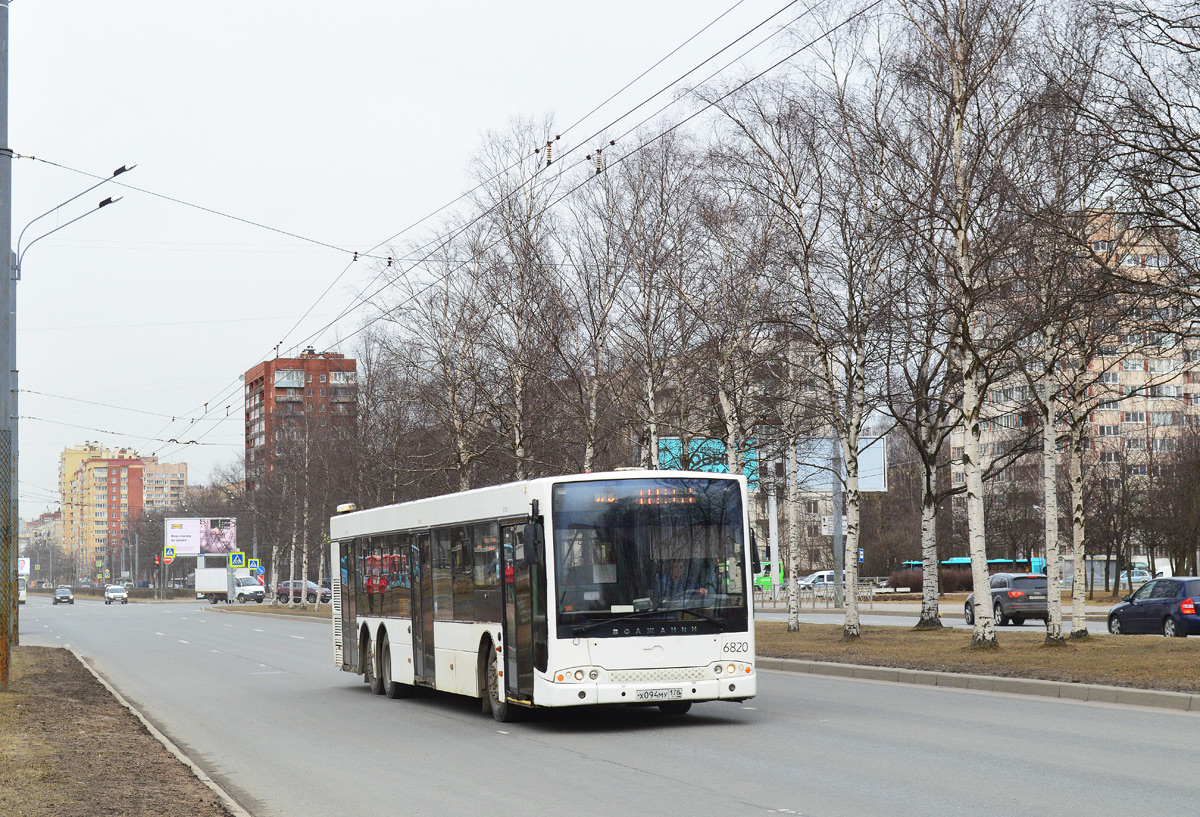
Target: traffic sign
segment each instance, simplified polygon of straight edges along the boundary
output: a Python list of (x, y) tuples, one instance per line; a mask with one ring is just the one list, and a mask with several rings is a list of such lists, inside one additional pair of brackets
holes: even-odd
[(104, 571), (104, 576), (106, 579), (111, 577), (110, 570), (106, 568)]
[(175, 547), (171, 546), (168, 546), (164, 548), (163, 560), (165, 564), (169, 564), (175, 559)]
[(246, 557), (244, 552), (231, 552), (229, 555), (230, 562), (229, 563), (231, 567), (246, 567)]
[(247, 566), (253, 571), (257, 571), (260, 565), (260, 560), (256, 558), (253, 558), (248, 560)]
[(258, 574), (257, 575), (261, 576), (265, 574), (265, 569), (263, 566), (259, 565), (254, 571)]

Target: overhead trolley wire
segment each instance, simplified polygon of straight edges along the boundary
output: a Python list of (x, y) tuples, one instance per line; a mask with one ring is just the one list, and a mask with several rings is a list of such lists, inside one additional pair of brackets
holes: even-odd
[[(617, 165), (635, 153), (654, 143), (693, 119), (701, 113), (762, 76), (780, 66), (880, 4), (883, 0), (876, 0), (867, 6), (857, 11), (849, 17), (793, 51), (782, 59), (737, 85), (718, 98), (707, 102), (696, 111), (675, 124), (616, 159), (611, 165)], [(374, 246), (365, 253), (355, 253), (354, 258), (338, 275), (324, 291), (305, 314), (287, 333), (294, 331), (344, 275), (358, 258), (370, 257), (376, 260), (385, 260), (372, 254), (385, 244), (422, 223), (443, 210), (483, 187), (491, 181), (528, 159), (528, 154), (523, 156), (478, 185), (409, 226)], [(605, 130), (621, 121), (686, 78), (713, 59), (729, 49), (800, 1), (792, 0), (779, 9), (682, 75), (615, 119), (588, 138), (593, 139)], [(464, 225), (449, 234), (436, 237), (424, 243), (417, 251), (433, 244), (441, 245), (452, 240), (488, 215), (505, 202), (508, 198), (525, 189), (527, 185), (538, 182), (548, 165), (540, 168), (528, 179), (509, 192), (497, 202), (474, 217)], [(330, 322), (288, 348), (289, 352), (312, 341), (360, 306), (368, 303), (379, 294), (392, 285), (390, 281), (364, 298), (356, 298), (354, 303), (345, 309)], [(446, 280), (464, 265), (460, 266), (437, 278), (392, 308), (402, 306), (442, 281)], [(736, 58), (708, 76), (703, 81), (707, 81), (749, 54), (776, 34), (771, 34), (748, 49)], [(585, 179), (545, 206), (541, 212), (545, 212), (576, 191), (593, 178), (587, 176)], [(383, 319), (384, 314), (368, 321), (347, 335), (340, 338), (340, 343), (354, 336)], [(637, 125), (627, 130), (622, 136), (623, 138), (678, 101), (673, 100)], [(810, 14), (828, 0), (821, 0), (788, 23), (782, 30), (793, 24), (798, 20)], [(432, 249), (400, 274), (406, 274), (417, 268), (433, 255)], [(686, 41), (685, 45), (742, 2), (742, 0), (737, 3)], [(566, 150), (564, 157), (586, 146), (586, 138), (580, 145)], [(607, 101), (570, 126), (575, 127), (608, 102)], [(373, 280), (377, 280), (388, 267), (383, 267)], [(234, 388), (227, 393), (227, 397), (232, 397), (237, 385), (235, 380)], [(194, 421), (187, 426), (189, 430), (197, 421)], [(655, 62), (656, 66), (667, 58)], [(207, 417), (208, 411), (199, 419)], [(674, 54), (682, 45), (670, 53)], [(557, 166), (561, 168), (561, 157)], [(617, 91), (610, 100), (621, 92)], [(395, 260), (388, 258), (389, 263)], [(215, 402), (221, 403), (223, 399)]]

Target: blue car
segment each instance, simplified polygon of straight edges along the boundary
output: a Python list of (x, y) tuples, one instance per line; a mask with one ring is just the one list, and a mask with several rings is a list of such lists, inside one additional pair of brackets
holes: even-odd
[(1157, 578), (1148, 582), (1111, 610), (1108, 617), (1108, 629), (1111, 634), (1160, 633), (1169, 637), (1185, 637), (1190, 634), (1200, 635), (1200, 617), (1197, 613), (1197, 606), (1200, 602), (1200, 578), (1190, 577)]

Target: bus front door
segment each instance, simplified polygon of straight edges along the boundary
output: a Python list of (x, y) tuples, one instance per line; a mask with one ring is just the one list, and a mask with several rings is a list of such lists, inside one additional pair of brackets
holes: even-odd
[(337, 623), (341, 629), (334, 635), (338, 637), (342, 652), (342, 669), (349, 671), (358, 671), (358, 646), (356, 604), (356, 595), (358, 586), (354, 553), (354, 543), (350, 541), (341, 541), (338, 546), (339, 568), (338, 588), (340, 593), (340, 602), (341, 614)]
[(435, 681), (434, 645), (434, 598), (432, 582), (431, 547), (430, 534), (426, 532), (412, 536), (412, 553), (409, 561), (412, 598), (412, 638), (414, 673), (416, 682), (422, 685), (433, 686)]
[(501, 528), (505, 610), (504, 625), (504, 661), (505, 689), (508, 697), (531, 702), (533, 689), (533, 647), (532, 630), (533, 588), (530, 566), (525, 557), (522, 525), (506, 525)]

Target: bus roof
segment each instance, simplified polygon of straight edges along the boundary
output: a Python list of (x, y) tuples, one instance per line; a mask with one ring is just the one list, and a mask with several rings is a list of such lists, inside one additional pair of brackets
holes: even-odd
[(648, 478), (722, 480), (737, 482), (745, 486), (746, 480), (744, 475), (656, 469), (626, 469), (618, 471), (558, 475), (496, 485), (336, 515), (330, 519), (330, 538), (335, 539), (369, 533), (437, 525), (440, 519), (449, 516), (459, 521), (509, 516), (516, 517), (529, 514), (531, 499), (547, 496), (552, 485), (557, 483), (608, 480), (627, 480)]

